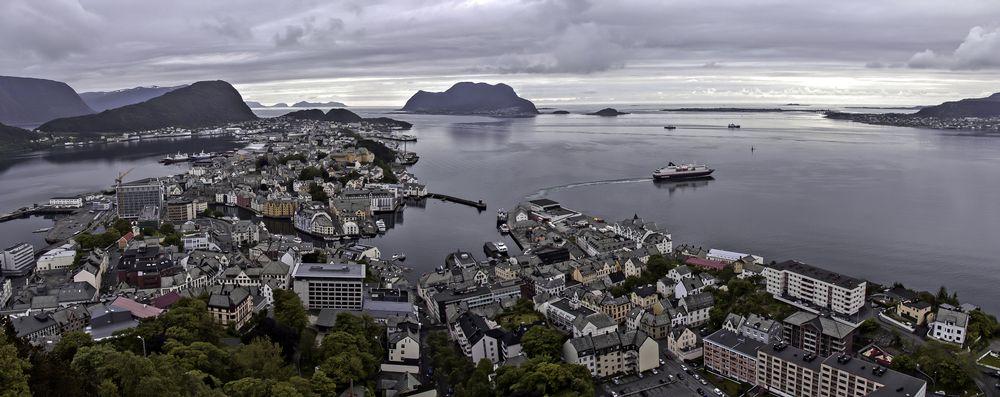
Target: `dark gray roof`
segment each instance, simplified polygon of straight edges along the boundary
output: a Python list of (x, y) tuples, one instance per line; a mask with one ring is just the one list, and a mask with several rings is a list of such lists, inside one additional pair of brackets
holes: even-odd
[[(766, 354), (773, 356), (792, 363), (798, 366), (809, 369), (817, 374), (820, 372), (823, 361), (814, 354), (798, 348), (786, 344), (780, 349), (776, 349), (774, 345), (762, 347), (761, 351)], [(807, 357), (812, 359), (806, 360)]]
[(792, 260), (773, 265), (772, 268), (779, 270), (786, 270), (816, 279), (848, 289), (853, 289), (865, 281), (859, 279), (830, 271), (800, 262)]
[(849, 336), (856, 328), (836, 321), (830, 318), (825, 317), (821, 317), (815, 314), (803, 311), (798, 311), (785, 319), (784, 322), (791, 325), (801, 326), (807, 323), (811, 323), (822, 331), (823, 334), (836, 338), (841, 339)]
[(330, 264), (308, 263), (297, 263), (293, 272), (293, 277), (316, 278), (338, 278), (361, 279), (365, 279), (365, 266), (361, 264)]
[(880, 375), (876, 375), (873, 371), (877, 365), (860, 359), (853, 359), (846, 362), (842, 360), (838, 360), (839, 355), (832, 355), (825, 360), (823, 364), (855, 375), (875, 382), (885, 386), (867, 396), (911, 396), (916, 395), (916, 392), (925, 386), (926, 382), (920, 379), (889, 369), (885, 369), (885, 372)]
[(705, 343), (712, 343), (737, 352), (750, 357), (756, 357), (758, 350), (767, 346), (762, 343), (752, 339), (746, 338), (736, 333), (726, 330), (720, 330), (704, 338)]

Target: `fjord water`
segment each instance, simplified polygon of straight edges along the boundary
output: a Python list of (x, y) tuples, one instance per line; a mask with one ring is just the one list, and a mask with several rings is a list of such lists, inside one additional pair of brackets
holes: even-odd
[[(521, 119), (402, 115), (389, 115), (412, 122), (419, 142), (411, 146), (422, 158), (411, 170), (434, 192), (487, 201), (490, 210), (480, 213), (471, 208), (429, 200), (425, 208), (407, 208), (402, 224), (377, 241), (384, 253), (404, 252), (418, 274), (441, 264), (447, 252), (462, 248), (480, 255), (483, 241), (502, 239), (494, 228), (495, 210), (530, 198), (547, 197), (578, 210), (615, 222), (637, 214), (671, 230), (676, 244), (684, 243), (763, 255), (767, 261), (794, 259), (886, 284), (898, 281), (912, 287), (935, 291), (941, 284), (958, 293), (959, 298), (997, 312), (1000, 306), (995, 289), (1000, 278), (1000, 136), (866, 125), (824, 119), (819, 113), (671, 113), (629, 108), (634, 114), (613, 118), (579, 115), (550, 115)], [(670, 162), (704, 162), (716, 169), (713, 181), (653, 183), (650, 172)], [(726, 129), (730, 121), (742, 125), (741, 129)]]
[[(935, 290), (942, 284), (957, 292), (960, 299), (1000, 312), (995, 286), (1000, 284), (1000, 137), (970, 133), (875, 126), (823, 119), (819, 113), (674, 113), (636, 107), (618, 108), (633, 114), (614, 118), (579, 115), (544, 115), (524, 119), (396, 114), (387, 109), (351, 108), (364, 116), (387, 116), (412, 122), (419, 142), (407, 146), (422, 156), (410, 169), (433, 191), (489, 203), (485, 211), (432, 199), (387, 219), (391, 228), (386, 235), (372, 240), (387, 255), (404, 252), (413, 278), (442, 264), (447, 253), (461, 248), (482, 257), (482, 243), (504, 239), (495, 229), (495, 211), (535, 197), (549, 197), (570, 207), (614, 222), (637, 214), (671, 230), (676, 244), (684, 243), (763, 255), (767, 261), (794, 259), (886, 284), (898, 281), (915, 288)], [(154, 162), (164, 154), (201, 149), (188, 147), (195, 140), (181, 140), (142, 150), (74, 149), (55, 163), (49, 153), (7, 162), (0, 169), (0, 208), (6, 211), (54, 196), (108, 187), (118, 170), (137, 167), (131, 177), (178, 173), (184, 166), (165, 167)], [(653, 183), (650, 172), (670, 162), (705, 162), (717, 170), (712, 181)], [(5, 243), (25, 234), (1, 224), (0, 235)], [(741, 129), (725, 129), (729, 122), (741, 124)], [(601, 109), (595, 106), (570, 110), (578, 112)], [(670, 123), (676, 130), (662, 129)]]

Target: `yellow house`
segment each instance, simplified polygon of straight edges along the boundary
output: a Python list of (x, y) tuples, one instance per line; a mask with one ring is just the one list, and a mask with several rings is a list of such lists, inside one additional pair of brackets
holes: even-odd
[(915, 319), (915, 325), (921, 325), (933, 321), (934, 315), (932, 311), (932, 307), (929, 303), (921, 301), (917, 301), (913, 302), (901, 302), (897, 305), (896, 310), (897, 315)]

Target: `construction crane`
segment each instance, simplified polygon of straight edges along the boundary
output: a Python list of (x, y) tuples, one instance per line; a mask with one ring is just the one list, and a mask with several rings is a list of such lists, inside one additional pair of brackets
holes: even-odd
[(115, 187), (117, 188), (121, 186), (123, 178), (131, 172), (134, 168), (134, 167), (123, 172), (119, 172), (117, 178), (115, 178), (116, 183)]

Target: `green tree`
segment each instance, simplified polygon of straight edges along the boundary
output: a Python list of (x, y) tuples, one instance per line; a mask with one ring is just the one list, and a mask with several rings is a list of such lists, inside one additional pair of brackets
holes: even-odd
[(873, 318), (869, 318), (862, 323), (859, 327), (859, 331), (863, 334), (870, 334), (875, 332), (879, 330), (880, 328), (879, 324)]
[(306, 167), (301, 170), (299, 176), (299, 181), (308, 181), (318, 177), (322, 177), (322, 171), (315, 167), (309, 166), (311, 167)]
[(541, 394), (548, 396), (571, 396), (594, 395), (594, 388), (589, 370), (585, 367), (578, 365), (546, 361), (541, 359), (532, 359), (518, 367), (506, 366), (499, 369), (496, 379), (496, 390), (498, 395), (506, 396), (514, 394), (527, 393)]
[(566, 338), (562, 333), (544, 326), (534, 326), (525, 333), (521, 340), (522, 347), (525, 353), (531, 358), (538, 358), (547, 357), (552, 361), (556, 361), (561, 357), (562, 347)]
[(242, 345), (236, 348), (232, 355), (232, 365), (237, 369), (239, 373), (252, 378), (286, 380), (293, 374), (290, 368), (285, 365), (281, 353), (281, 347), (274, 343), (262, 338), (254, 339), (249, 345)]
[(328, 194), (324, 191), (322, 186), (321, 186), (315, 182), (311, 182), (308, 189), (313, 201), (323, 202), (326, 203), (329, 199)]
[(176, 233), (176, 231), (174, 225), (168, 222), (163, 222), (165, 223), (162, 223), (159, 229), (160, 233), (164, 235), (170, 235)]
[(493, 364), (489, 360), (484, 358), (479, 362), (466, 382), (455, 387), (455, 397), (471, 397), (490, 396), (495, 394), (491, 382), (490, 377), (493, 373)]
[(111, 228), (116, 230), (120, 235), (124, 235), (132, 231), (132, 227), (131, 223), (127, 220), (121, 218), (117, 218), (114, 222)]
[(289, 327), (297, 331), (304, 329), (308, 323), (308, 315), (298, 295), (294, 291), (278, 289), (274, 291), (274, 307), (275, 319), (278, 324)]
[(5, 331), (0, 334), (0, 386), (0, 396), (5, 397), (30, 397), (31, 393), (28, 381), (28, 373), (31, 367), (30, 363), (23, 358), (19, 357), (17, 347), (13, 344), (9, 342)]

